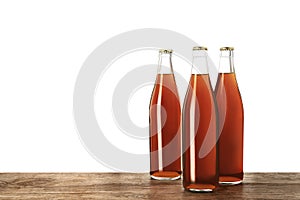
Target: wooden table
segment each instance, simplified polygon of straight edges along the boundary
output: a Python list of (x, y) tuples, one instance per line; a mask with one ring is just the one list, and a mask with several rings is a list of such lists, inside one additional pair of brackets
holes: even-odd
[(153, 199), (157, 200), (180, 199), (300, 199), (300, 173), (249, 173), (245, 174), (245, 179), (243, 185), (221, 187), (212, 193), (193, 193), (184, 191), (181, 184), (181, 180), (173, 181), (160, 181), (150, 180), (148, 174), (112, 173), (2, 173), (0, 176), (0, 199), (20, 199), (25, 200), (50, 199), (54, 200), (61, 199), (103, 199), (107, 200), (114, 199)]

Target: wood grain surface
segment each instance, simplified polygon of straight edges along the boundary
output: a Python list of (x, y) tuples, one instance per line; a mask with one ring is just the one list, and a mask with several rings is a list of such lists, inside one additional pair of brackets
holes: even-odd
[(154, 199), (158, 200), (179, 199), (268, 199), (300, 199), (300, 173), (249, 173), (245, 174), (245, 179), (243, 185), (220, 187), (212, 193), (191, 193), (182, 189), (181, 180), (173, 181), (162, 181), (150, 180), (149, 174), (113, 173), (2, 173), (0, 176), (0, 199), (10, 200), (11, 199), (33, 200), (42, 199), (50, 199), (54, 200), (63, 199), (104, 199), (108, 200), (112, 199)]

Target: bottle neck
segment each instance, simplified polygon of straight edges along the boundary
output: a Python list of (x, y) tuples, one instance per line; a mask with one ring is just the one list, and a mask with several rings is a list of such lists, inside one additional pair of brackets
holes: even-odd
[(233, 55), (233, 51), (229, 50), (231, 51), (221, 51), (220, 56), (219, 69), (219, 73), (233, 73), (235, 72), (234, 65)]
[(160, 53), (159, 56), (158, 70), (158, 74), (173, 74), (172, 59), (171, 61), (172, 54), (170, 53)]
[(208, 69), (207, 52), (204, 50), (194, 50), (193, 53), (192, 70), (192, 74), (209, 74)]

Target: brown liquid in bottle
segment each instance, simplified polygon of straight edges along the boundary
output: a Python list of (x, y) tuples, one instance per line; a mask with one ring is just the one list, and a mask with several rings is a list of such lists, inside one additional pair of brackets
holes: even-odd
[(217, 164), (217, 117), (213, 93), (212, 91), (208, 74), (192, 74), (185, 100), (183, 111), (183, 151), (185, 151), (183, 155), (183, 185), (185, 189), (192, 191), (211, 191), (216, 188), (218, 183)]
[(173, 74), (158, 74), (156, 80), (150, 104), (150, 174), (152, 178), (161, 180), (166, 179), (172, 180), (180, 178), (181, 174), (181, 111), (179, 98), (175, 81)]
[(216, 88), (216, 98), (218, 107), (219, 117), (219, 122), (220, 136), (218, 141), (219, 145), (219, 182), (222, 183), (235, 184), (240, 183), (243, 179), (243, 121), (244, 115), (242, 102), (235, 75), (235, 73), (219, 73), (218, 80)]

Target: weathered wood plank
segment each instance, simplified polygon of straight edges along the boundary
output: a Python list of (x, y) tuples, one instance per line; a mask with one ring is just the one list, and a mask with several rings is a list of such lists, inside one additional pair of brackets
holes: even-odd
[(183, 190), (180, 180), (174, 181), (160, 181), (150, 180), (149, 175), (145, 174), (115, 173), (2, 173), (0, 176), (0, 199), (22, 199), (26, 200), (45, 199), (138, 199), (223, 199), (300, 199), (300, 173), (249, 173), (245, 175), (244, 185), (220, 187), (214, 192), (207, 194), (192, 193)]

